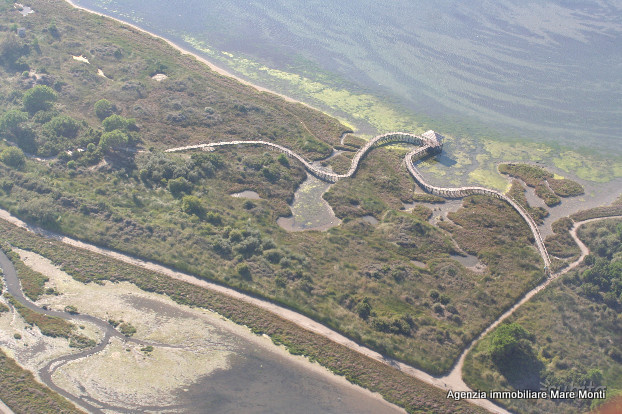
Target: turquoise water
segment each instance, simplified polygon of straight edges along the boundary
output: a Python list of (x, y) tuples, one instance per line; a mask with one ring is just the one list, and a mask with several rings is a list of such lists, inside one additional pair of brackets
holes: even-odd
[(406, 108), (432, 126), (448, 125), (468, 134), (522, 138), (581, 146), (592, 145), (601, 150), (612, 148), (621, 153), (622, 90), (622, 2), (599, 0), (536, 0), (517, 4), (508, 0), (465, 2), (451, 0), (429, 1), (396, 0), (390, 3), (362, 0), (348, 2), (311, 0), (304, 2), (289, 0), (252, 1), (232, 0), (78, 0), (79, 5), (121, 18), (182, 43), (185, 35), (199, 40), (211, 50), (245, 57), (270, 67), (319, 79), (332, 86), (368, 92)]

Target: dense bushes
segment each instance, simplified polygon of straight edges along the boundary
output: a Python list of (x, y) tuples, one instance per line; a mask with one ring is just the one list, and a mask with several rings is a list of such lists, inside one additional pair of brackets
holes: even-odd
[[(160, 186), (171, 180), (176, 180), (182, 178), (191, 183), (197, 182), (201, 178), (208, 178), (213, 177), (216, 171), (224, 166), (224, 162), (218, 154), (193, 154), (190, 160), (173, 159), (169, 156), (159, 152), (152, 152), (138, 155), (136, 162), (140, 178), (145, 184)], [(178, 182), (177, 184), (173, 184), (173, 188), (186, 192), (180, 188), (179, 184), (183, 184), (183, 182)]]
[(43, 133), (49, 136), (63, 137), (69, 139), (75, 139), (82, 126), (81, 123), (72, 118), (65, 115), (61, 115), (53, 118), (43, 126)]
[(99, 146), (103, 151), (108, 153), (125, 148), (129, 143), (129, 138), (126, 133), (119, 130), (114, 130), (112, 131), (103, 133), (100, 139)]
[(37, 85), (25, 93), (23, 97), (23, 104), (26, 111), (32, 114), (39, 111), (50, 109), (55, 101), (57, 100), (57, 93), (52, 89), (45, 85)]
[(116, 113), (117, 109), (115, 105), (109, 101), (105, 99), (101, 99), (94, 104), (94, 110), (97, 117), (102, 121), (107, 118)]
[(0, 161), (11, 167), (18, 168), (22, 167), (25, 163), (25, 156), (22, 150), (18, 148), (14, 147), (10, 147), (0, 152)]

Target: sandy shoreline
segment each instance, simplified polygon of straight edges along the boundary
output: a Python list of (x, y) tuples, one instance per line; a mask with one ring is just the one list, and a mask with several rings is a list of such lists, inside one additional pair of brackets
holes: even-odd
[(164, 41), (184, 55), (189, 55), (208, 66), (213, 71), (223, 76), (231, 78), (245, 85), (253, 87), (260, 92), (264, 92), (276, 95), (289, 102), (301, 104), (325, 114), (325, 112), (306, 103), (269, 89), (252, 83), (233, 74), (209, 61), (203, 57), (182, 47), (170, 40), (162, 36), (161, 36), (115, 17), (99, 12), (91, 10), (76, 4), (71, 0), (63, 0), (75, 8), (92, 14), (93, 14), (111, 19), (117, 22), (130, 27), (136, 30)]
[[(194, 314), (209, 318), (212, 324), (217, 327), (225, 330), (251, 344), (285, 360), (294, 366), (298, 366), (308, 372), (318, 375), (342, 390), (348, 389), (352, 392), (366, 396), (384, 406), (387, 412), (405, 412), (404, 409), (387, 401), (379, 394), (350, 382), (344, 377), (336, 375), (323, 366), (301, 355), (293, 355), (283, 346), (275, 346), (271, 339), (266, 335), (258, 336), (251, 332), (248, 327), (236, 324), (216, 313), (203, 309), (196, 309), (176, 303), (166, 296), (141, 291), (136, 286), (129, 290), (136, 296), (153, 297), (174, 307), (185, 311), (190, 314)], [(35, 253), (15, 248), (15, 252), (20, 254), (28, 267), (47, 275), (53, 281), (57, 280), (59, 276), (52, 276), (56, 273), (62, 273), (73, 285), (83, 285), (76, 282), (48, 260)], [(177, 279), (193, 282), (198, 285), (209, 288), (213, 286), (209, 283), (199, 283), (188, 276), (179, 278), (179, 273)], [(9, 408), (5, 412), (0, 400), (0, 414), (14, 414)], [(6, 219), (7, 212), (0, 209), (0, 216)], [(70, 239), (62, 238), (63, 243)], [(17, 223), (26, 224), (18, 220)], [(122, 282), (130, 285), (130, 282)], [(224, 291), (230, 291), (226, 287)], [(87, 244), (78, 243), (84, 246)]]
[[(206, 310), (179, 304), (164, 295), (142, 291), (130, 282), (124, 282), (113, 284), (108, 282), (101, 286), (91, 286), (75, 281), (68, 275), (47, 259), (35, 253), (15, 248), (14, 252), (18, 253), (28, 267), (46, 275), (58, 286), (59, 280), (66, 279), (60, 292), (64, 293), (56, 298), (63, 304), (69, 299), (76, 294), (75, 287), (87, 291), (94, 289), (106, 292), (105, 296), (120, 297), (121, 292), (128, 292), (134, 297), (139, 298), (144, 297), (167, 305), (180, 310), (187, 314), (180, 318), (191, 319), (191, 314), (207, 323), (225, 331), (271, 353), (289, 361), (289, 362), (310, 372), (314, 372), (339, 387), (344, 387), (363, 394), (386, 405), (387, 410), (404, 412), (402, 409), (384, 400), (381, 395), (348, 382), (345, 378), (333, 374), (329, 370), (315, 362), (310, 362), (307, 358), (289, 353), (284, 346), (275, 346), (270, 338), (266, 336), (258, 336), (252, 333), (249, 328), (236, 324), (216, 313)], [(140, 330), (146, 330), (140, 323), (136, 324), (137, 320), (135, 316), (130, 313), (129, 317)], [(94, 309), (89, 309), (86, 314), (102, 318)], [(156, 338), (155, 340), (164, 344), (172, 344), (165, 338)], [(147, 337), (140, 337), (137, 339), (148, 340), (154, 340), (152, 334), (147, 334)], [(116, 289), (122, 284), (127, 284), (130, 288)], [(78, 309), (87, 309), (83, 303), (78, 305)], [(100, 298), (97, 302), (101, 304), (106, 303)], [(73, 292), (73, 295), (66, 296), (67, 292)], [(110, 306), (106, 306), (106, 315)], [(223, 367), (215, 366), (215, 369)]]

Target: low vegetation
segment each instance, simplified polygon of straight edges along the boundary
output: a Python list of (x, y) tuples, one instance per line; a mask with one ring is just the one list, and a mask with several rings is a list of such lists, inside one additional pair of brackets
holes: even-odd
[(608, 217), (613, 216), (618, 216), (622, 215), (622, 197), (621, 197), (609, 206), (596, 207), (594, 208), (580, 211), (571, 215), (570, 218), (575, 221), (582, 221), (591, 219), (596, 218)]
[(538, 184), (535, 188), (535, 193), (539, 198), (543, 200), (548, 207), (552, 207), (560, 203), (561, 203), (561, 198), (556, 195), (549, 187), (546, 182)]
[(84, 413), (71, 403), (38, 382), (34, 377), (32, 373), (20, 367), (14, 360), (10, 358), (1, 350), (0, 351), (0, 390), (0, 398), (6, 405), (10, 407), (15, 414), (29, 414), (33, 413), (50, 414), (56, 414), (60, 413), (65, 414)]
[[(622, 363), (622, 350), (620, 346), (622, 277), (622, 221), (614, 219), (585, 224), (579, 230), (579, 236), (591, 250), (579, 268), (571, 271), (537, 295), (514, 314), (506, 324), (501, 326), (485, 337), (467, 357), (464, 369), (465, 380), (472, 387), (480, 389), (539, 389), (542, 384), (555, 387), (593, 385), (607, 387), (607, 395), (610, 399), (622, 391), (622, 375), (619, 368)], [(503, 400), (502, 403), (514, 411), (528, 413), (552, 412), (583, 413), (603, 402), (598, 400)], [(568, 222), (557, 222), (558, 231), (568, 227)]]
[(60, 337), (69, 339), (72, 333), (73, 325), (61, 318), (49, 316), (36, 312), (26, 307), (13, 298), (10, 294), (6, 293), (4, 294), (29, 326), (37, 326), (42, 334), (51, 337)]
[(24, 306), (8, 293), (4, 293), (5, 297), (9, 300), (9, 303), (13, 306), (28, 325), (35, 326), (40, 330), (42, 334), (51, 337), (60, 337), (68, 339), (70, 347), (81, 348), (87, 348), (95, 346), (95, 341), (75, 332), (77, 327), (73, 324), (61, 318), (45, 315), (34, 311)]
[(548, 236), (545, 241), (545, 244), (549, 254), (557, 258), (565, 260), (567, 262), (571, 262), (577, 259), (581, 253), (579, 248), (572, 237), (569, 232), (575, 223), (569, 218), (563, 218), (558, 220), (551, 225), (553, 234)]
[(506, 194), (510, 197), (520, 205), (527, 210), (529, 214), (537, 224), (542, 224), (549, 213), (545, 208), (541, 207), (532, 207), (527, 200), (525, 193), (525, 189), (521, 183), (517, 180), (513, 180), (510, 189)]
[(445, 199), (441, 197), (432, 194), (424, 193), (416, 193), (412, 195), (412, 201), (415, 202), (427, 203), (436, 204), (441, 204), (445, 203)]
[(324, 197), (333, 209), (337, 217), (343, 219), (359, 217), (370, 215), (380, 220), (382, 213), (388, 209), (398, 209), (403, 208), (403, 202), (413, 202), (413, 196), (416, 185), (402, 163), (402, 159), (407, 149), (379, 148), (371, 152), (363, 159), (355, 176), (351, 179), (341, 180), (331, 187)]
[(44, 275), (33, 270), (24, 264), (16, 253), (12, 252), (9, 246), (0, 242), (0, 249), (5, 252), (15, 266), (20, 283), (25, 296), (33, 301), (37, 301), (45, 292), (45, 284), (49, 279)]
[(500, 164), (498, 167), (499, 172), (520, 179), (529, 186), (535, 188), (536, 195), (540, 198), (550, 207), (557, 205), (561, 202), (560, 197), (578, 196), (584, 193), (583, 187), (578, 183), (569, 179), (559, 178), (555, 178), (553, 174), (540, 167), (527, 164)]
[(552, 179), (548, 178), (547, 182), (552, 191), (557, 195), (563, 197), (567, 197), (576, 196), (584, 194), (584, 190), (582, 186), (578, 183), (572, 180), (566, 179)]

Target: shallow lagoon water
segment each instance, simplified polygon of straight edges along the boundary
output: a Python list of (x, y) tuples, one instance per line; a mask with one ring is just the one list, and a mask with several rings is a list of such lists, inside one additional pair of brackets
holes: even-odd
[(527, 4), (508, 0), (468, 2), (452, 0), (410, 2), (399, 0), (389, 4), (367, 0), (353, 2), (274, 0), (221, 0), (217, 2), (194, 0), (155, 0), (147, 4), (140, 0), (77, 0), (77, 4), (127, 20), (190, 47), (200, 45), (205, 55), (241, 75), (251, 62), (258, 62), (265, 79), (279, 77), (286, 94), (298, 90), (305, 93), (319, 85), (303, 81), (300, 77), (332, 87), (323, 93), (338, 93), (342, 88), (398, 103), (424, 119), (434, 119), (434, 124), (480, 136), (499, 133), (506, 136), (583, 146), (593, 144), (601, 150), (610, 146), (619, 154), (622, 150), (619, 115), (622, 108), (622, 89), (618, 72), (622, 61), (622, 4), (616, 1), (586, 0), (538, 0)]
[(258, 193), (248, 190), (247, 190), (237, 193), (231, 194), (232, 197), (239, 198), (243, 198), (257, 200), (261, 199), (261, 198)]
[(331, 184), (326, 183), (312, 176), (309, 176), (300, 186), (295, 193), (294, 200), (290, 207), (293, 215), (290, 217), (282, 217), (277, 220), (278, 224), (287, 231), (324, 230), (339, 225), (342, 221), (336, 217), (331, 207), (321, 196), (329, 189)]

